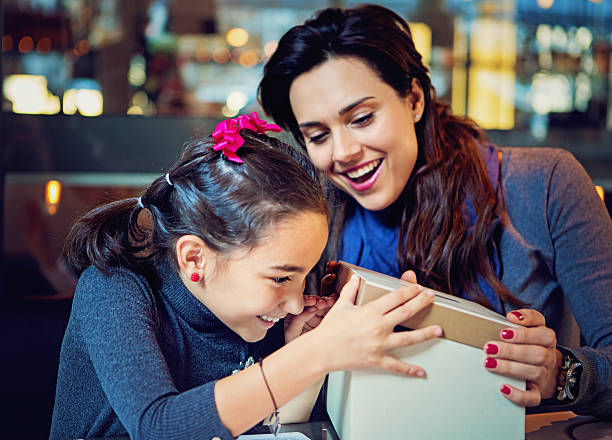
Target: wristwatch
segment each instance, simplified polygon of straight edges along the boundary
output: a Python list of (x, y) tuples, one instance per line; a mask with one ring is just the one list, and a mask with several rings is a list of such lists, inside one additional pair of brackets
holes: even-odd
[(561, 402), (568, 403), (576, 399), (579, 390), (580, 378), (583, 368), (579, 360), (570, 352), (558, 347), (563, 356), (561, 367), (558, 377), (557, 384), (557, 392), (556, 399)]

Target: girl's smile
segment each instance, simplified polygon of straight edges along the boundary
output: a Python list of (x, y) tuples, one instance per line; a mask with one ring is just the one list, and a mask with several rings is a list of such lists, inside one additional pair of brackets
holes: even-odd
[(327, 217), (321, 213), (305, 212), (280, 221), (270, 227), (259, 245), (247, 252), (239, 251), (235, 254), (220, 258), (211, 250), (204, 248), (205, 264), (203, 282), (187, 284), (192, 294), (204, 304), (226, 325), (245, 340), (251, 342), (261, 340), (272, 326), (288, 314), (296, 315), (302, 313), (304, 306), (303, 293), (306, 275), (319, 260), (327, 239)]

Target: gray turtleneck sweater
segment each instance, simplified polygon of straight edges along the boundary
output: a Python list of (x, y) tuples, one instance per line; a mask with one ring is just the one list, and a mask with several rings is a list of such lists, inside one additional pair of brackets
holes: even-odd
[(133, 438), (187, 439), (200, 438), (233, 438), (220, 421), (214, 398), (214, 386), (216, 381), (243, 367), (250, 356), (256, 360), (278, 349), (284, 342), (282, 322), (272, 328), (263, 340), (256, 343), (248, 343), (227, 327), (188, 291), (171, 265), (163, 264), (158, 268), (159, 288), (153, 289), (145, 278), (126, 269), (118, 268), (106, 275), (91, 267), (84, 271), (80, 278), (75, 294), (70, 318), (62, 345), (50, 439), (69, 439), (89, 437), (129, 436)]

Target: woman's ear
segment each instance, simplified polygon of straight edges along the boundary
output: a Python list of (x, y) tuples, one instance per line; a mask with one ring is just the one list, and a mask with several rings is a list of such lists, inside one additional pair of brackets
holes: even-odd
[(420, 83), (417, 78), (412, 78), (411, 89), (408, 93), (406, 97), (409, 106), (413, 116), (414, 123), (419, 122), (423, 115), (425, 104), (425, 99), (424, 92)]
[(176, 258), (181, 278), (190, 280), (196, 282), (204, 278), (204, 274), (207, 263), (210, 263), (211, 255), (211, 251), (200, 237), (193, 235), (183, 235), (177, 240), (175, 249), (176, 253)]

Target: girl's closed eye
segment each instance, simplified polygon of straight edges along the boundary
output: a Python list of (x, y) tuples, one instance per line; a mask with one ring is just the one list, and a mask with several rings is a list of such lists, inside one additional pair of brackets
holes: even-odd
[(287, 282), (288, 281), (290, 281), (290, 277), (286, 276), (284, 277), (276, 277), (272, 278), (273, 281), (278, 284), (283, 284)]

